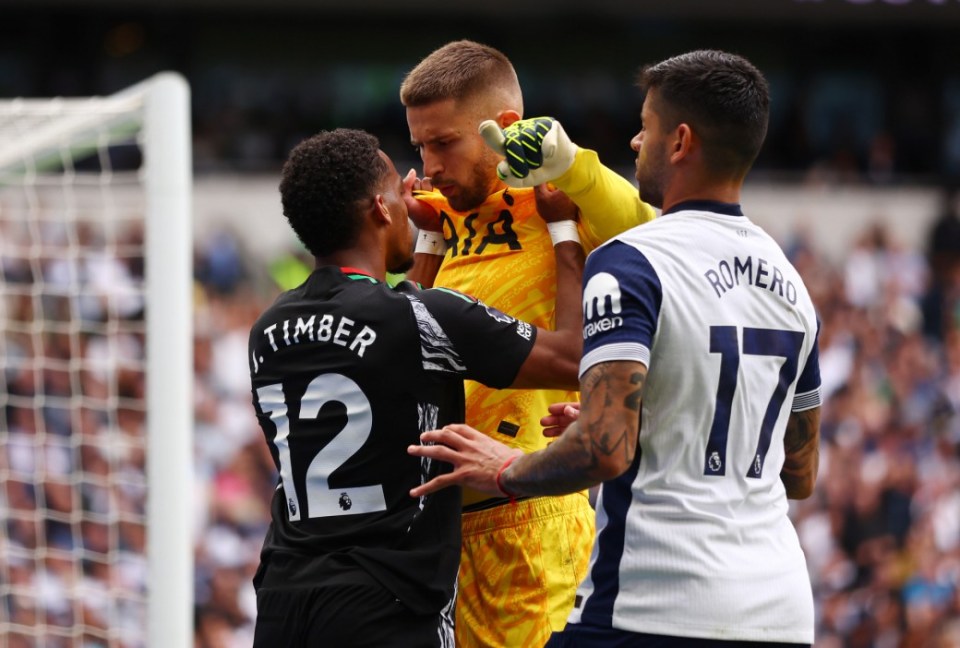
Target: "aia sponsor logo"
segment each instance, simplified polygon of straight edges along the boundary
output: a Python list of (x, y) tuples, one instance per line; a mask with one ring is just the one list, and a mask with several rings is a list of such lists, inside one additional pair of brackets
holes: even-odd
[(621, 292), (618, 280), (610, 273), (600, 272), (591, 277), (584, 288), (583, 295), (583, 311), (585, 324), (583, 330), (583, 337), (587, 338), (598, 332), (608, 331), (623, 325), (623, 319), (618, 315), (621, 311)]

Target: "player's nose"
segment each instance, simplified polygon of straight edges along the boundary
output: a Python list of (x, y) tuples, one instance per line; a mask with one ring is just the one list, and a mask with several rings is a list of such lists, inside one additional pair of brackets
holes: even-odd
[(422, 157), (423, 165), (423, 176), (430, 178), (434, 178), (443, 174), (443, 165), (439, 156), (424, 152)]

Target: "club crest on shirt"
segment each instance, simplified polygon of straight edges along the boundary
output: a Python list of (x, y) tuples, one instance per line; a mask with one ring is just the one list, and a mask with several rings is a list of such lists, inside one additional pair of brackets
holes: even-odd
[(512, 317), (495, 308), (488, 305), (484, 304), (485, 309), (487, 314), (496, 321), (504, 323), (509, 323), (513, 322), (515, 318)]

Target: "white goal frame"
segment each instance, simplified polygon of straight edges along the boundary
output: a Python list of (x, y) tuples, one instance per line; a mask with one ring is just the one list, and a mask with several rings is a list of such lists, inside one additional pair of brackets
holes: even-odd
[(65, 103), (84, 103), (83, 114), (71, 111), (19, 137), (0, 139), (0, 174), (22, 172), (25, 158), (35, 164), (55, 160), (64, 148), (96, 150), (96, 133), (104, 128), (136, 130), (143, 160), (139, 173), (145, 191), (144, 252), (146, 356), (146, 481), (147, 593), (146, 610), (148, 646), (159, 648), (193, 645), (193, 540), (193, 436), (192, 207), (192, 164), (189, 85), (179, 73), (163, 72), (114, 95), (103, 97), (0, 100), (0, 121), (35, 111), (50, 111)]

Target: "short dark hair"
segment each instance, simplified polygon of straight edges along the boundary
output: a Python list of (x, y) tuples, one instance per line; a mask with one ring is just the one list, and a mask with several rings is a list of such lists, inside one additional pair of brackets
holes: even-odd
[(655, 89), (660, 102), (656, 109), (666, 128), (671, 129), (686, 122), (702, 140), (705, 161), (709, 170), (719, 176), (746, 175), (758, 155), (767, 131), (770, 101), (768, 83), (759, 70), (742, 56), (716, 50), (697, 50), (670, 58), (642, 69), (637, 82), (644, 91)]
[(283, 167), (280, 188), (283, 212), (299, 239), (314, 256), (323, 256), (348, 247), (355, 242), (360, 228), (359, 216), (364, 204), (376, 195), (380, 182), (387, 172), (387, 164), (381, 156), (378, 138), (364, 131), (343, 128), (330, 131), (323, 131), (303, 141), (293, 149)]

